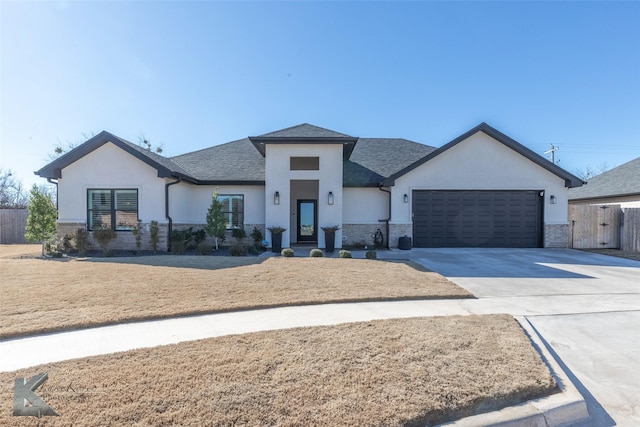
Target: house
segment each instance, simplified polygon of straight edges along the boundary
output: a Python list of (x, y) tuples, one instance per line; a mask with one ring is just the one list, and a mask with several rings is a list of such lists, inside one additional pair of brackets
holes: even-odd
[(415, 247), (465, 246), (470, 247), (566, 247), (568, 242), (567, 205), (568, 189), (582, 185), (581, 180), (485, 123), (481, 124), (439, 148), (399, 138), (359, 138), (308, 124), (304, 124), (169, 158), (158, 155), (107, 132), (102, 132), (34, 173), (58, 184), (59, 232), (65, 233), (106, 224), (116, 229), (118, 237), (113, 247), (135, 247), (130, 231), (139, 218), (146, 229), (153, 220), (160, 222), (164, 248), (171, 229), (203, 226), (213, 191), (219, 191), (229, 229), (242, 227), (249, 233), (256, 227), (266, 232), (266, 240), (272, 240), (265, 227), (278, 226), (287, 228), (282, 237), (282, 247), (307, 242), (324, 249), (325, 241), (321, 227), (339, 225), (335, 245), (364, 243), (370, 245), (379, 229), (385, 246), (397, 247), (400, 237), (410, 236)]
[(623, 208), (640, 207), (640, 157), (639, 157), (624, 164), (605, 172), (590, 179), (587, 185), (577, 188), (573, 188), (569, 190), (569, 205), (597, 204), (601, 205), (614, 204), (618, 204)]

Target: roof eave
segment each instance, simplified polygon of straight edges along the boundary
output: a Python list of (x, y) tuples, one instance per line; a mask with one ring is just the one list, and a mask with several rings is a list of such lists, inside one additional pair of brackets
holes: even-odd
[(165, 178), (172, 177), (174, 172), (161, 164), (144, 155), (123, 142), (120, 138), (106, 131), (102, 131), (82, 144), (61, 156), (39, 170), (33, 173), (44, 178), (51, 178), (58, 179), (62, 177), (61, 170), (89, 154), (109, 142), (115, 145), (145, 163), (157, 170), (158, 177)]
[(353, 151), (359, 138), (357, 137), (276, 137), (250, 136), (249, 139), (264, 158), (266, 153), (265, 144), (339, 144), (343, 145), (343, 157), (346, 161)]

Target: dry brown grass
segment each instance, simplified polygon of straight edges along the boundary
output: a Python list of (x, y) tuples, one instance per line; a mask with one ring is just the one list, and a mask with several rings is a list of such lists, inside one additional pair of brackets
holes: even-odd
[[(17, 246), (0, 246), (0, 281), (2, 285), (2, 299), (0, 303), (0, 336), (4, 338), (29, 334), (137, 320), (244, 309), (321, 303), (402, 299), (456, 298), (472, 297), (469, 293), (436, 273), (419, 270), (405, 263), (350, 259), (304, 258), (277, 258), (194, 256), (156, 256), (59, 260), (34, 258), (39, 252), (39, 246), (28, 245), (20, 251)], [(31, 257), (17, 258), (26, 252)]]
[(238, 335), (51, 364), (19, 371), (0, 374), (0, 425), (34, 426), (37, 420), (11, 417), (13, 382), (17, 377), (29, 377), (41, 372), (49, 373), (49, 381), (37, 392), (62, 416), (42, 418), (42, 426), (85, 425), (105, 426), (138, 425), (226, 426), (231, 425), (326, 426), (407, 426), (433, 424), (510, 405), (548, 394), (556, 389), (554, 380), (516, 321), (508, 315), (485, 315), (389, 320)]

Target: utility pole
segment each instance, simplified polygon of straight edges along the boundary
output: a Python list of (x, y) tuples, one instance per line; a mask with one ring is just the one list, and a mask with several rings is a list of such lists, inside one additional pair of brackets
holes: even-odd
[(548, 150), (543, 153), (546, 154), (552, 153), (551, 154), (551, 160), (554, 165), (555, 163), (555, 151), (559, 151), (559, 147), (557, 147), (552, 144), (551, 145), (551, 149)]

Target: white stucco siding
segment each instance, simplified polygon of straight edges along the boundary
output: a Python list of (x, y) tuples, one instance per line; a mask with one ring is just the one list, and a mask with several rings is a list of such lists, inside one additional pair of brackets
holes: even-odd
[[(396, 180), (395, 185), (392, 189), (392, 223), (400, 224), (411, 223), (411, 198), (413, 190), (544, 190), (544, 223), (549, 224), (567, 224), (568, 191), (563, 179), (555, 175), (482, 132), (479, 132), (470, 137), (419, 167)], [(556, 196), (556, 204), (550, 204), (550, 195)], [(409, 203), (404, 203), (404, 194), (409, 195)]]
[(369, 224), (373, 223), (378, 224), (380, 220), (388, 218), (388, 194), (379, 190), (378, 188), (344, 188), (343, 193), (343, 223), (348, 224)]
[(264, 224), (264, 219), (265, 195), (263, 186), (197, 186), (184, 183), (180, 183), (170, 188), (170, 215), (175, 223), (192, 224), (202, 224), (206, 223), (206, 216), (211, 203), (213, 193), (217, 190), (220, 195), (244, 195), (244, 224)]
[(58, 190), (59, 222), (83, 223), (87, 222), (87, 189), (138, 189), (139, 218), (144, 222), (155, 220), (165, 223), (164, 210), (164, 180), (157, 177), (157, 170), (111, 143), (107, 143), (63, 169), (58, 184)]
[[(289, 246), (291, 239), (291, 205), (292, 201), (291, 180), (318, 180), (318, 226), (342, 224), (342, 160), (343, 148), (341, 144), (267, 144), (265, 151), (265, 172), (266, 176), (265, 195), (265, 226), (281, 226), (287, 228), (282, 240), (283, 247)], [(319, 170), (290, 170), (290, 157), (319, 157)], [(318, 232), (318, 246), (324, 247), (324, 233)], [(327, 201), (329, 192), (333, 193), (334, 205), (329, 205)], [(273, 200), (276, 190), (280, 196), (280, 204), (276, 205)], [(341, 234), (339, 231), (336, 235), (336, 242), (341, 242)]]

